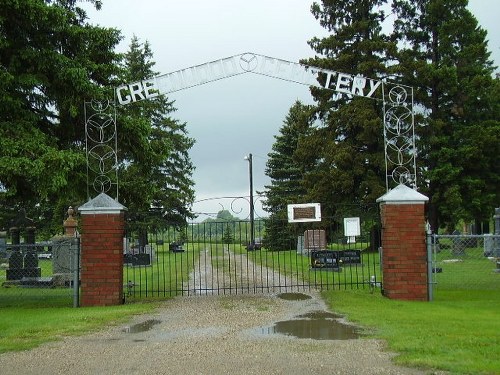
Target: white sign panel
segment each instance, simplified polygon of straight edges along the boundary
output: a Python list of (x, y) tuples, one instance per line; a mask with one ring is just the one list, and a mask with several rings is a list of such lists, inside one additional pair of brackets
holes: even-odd
[(344, 218), (344, 236), (349, 237), (361, 236), (360, 235), (360, 218), (358, 217), (353, 217), (349, 218)]
[(320, 203), (308, 203), (306, 204), (289, 204), (287, 207), (288, 218), (288, 222), (292, 223), (297, 222), (316, 222), (321, 221), (321, 210)]

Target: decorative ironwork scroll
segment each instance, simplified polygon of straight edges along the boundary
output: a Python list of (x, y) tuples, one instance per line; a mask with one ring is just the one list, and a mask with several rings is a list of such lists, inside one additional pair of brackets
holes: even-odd
[[(201, 208), (203, 202), (212, 201), (216, 201), (220, 207), (220, 211), (227, 211), (234, 215), (238, 215), (242, 220), (246, 220), (250, 219), (249, 205), (250, 201), (249, 196), (225, 196), (221, 197), (214, 197), (202, 199), (194, 202), (194, 212), (198, 217), (209, 218), (216, 218), (219, 212), (207, 212)], [(262, 206), (265, 199), (265, 195), (259, 194), (253, 195), (254, 201), (254, 206), (257, 209), (254, 211), (255, 219), (262, 219), (261, 213), (263, 212)]]
[(379, 100), (383, 102), (385, 156), (386, 166), (386, 186), (387, 190), (395, 184), (406, 184), (416, 188), (416, 155), (414, 125), (413, 89), (406, 86), (388, 83), (380, 80), (308, 66), (302, 64), (253, 53), (244, 53), (154, 77), (154, 78), (120, 86), (116, 88), (116, 97), (119, 104), (124, 105), (134, 102), (147, 99), (230, 77), (247, 73), (258, 74), (305, 85), (323, 88), (334, 91), (339, 95), (348, 95)]
[(416, 188), (417, 184), (416, 167), (416, 153), (414, 123), (413, 96), (413, 89), (407, 86), (391, 84), (384, 84), (384, 137), (386, 169), (386, 185), (387, 189), (394, 184), (404, 184)]
[(118, 199), (117, 148), (116, 107), (112, 101), (95, 101), (85, 102), (85, 123), (86, 145), (87, 171), (87, 195), (90, 200), (91, 189), (98, 193), (106, 193), (109, 195), (114, 195), (114, 199)]

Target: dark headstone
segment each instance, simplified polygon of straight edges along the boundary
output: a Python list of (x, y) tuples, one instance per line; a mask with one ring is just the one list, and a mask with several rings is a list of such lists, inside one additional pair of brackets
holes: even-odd
[(173, 242), (169, 244), (169, 250), (172, 252), (184, 252), (183, 245), (182, 243), (178, 242)]
[(30, 249), (26, 254), (24, 257), (24, 267), (27, 268), (37, 268), (38, 266), (38, 259), (37, 255), (35, 251)]
[(339, 259), (339, 255), (337, 251), (323, 250), (318, 251), (312, 251), (310, 256), (311, 258), (311, 267), (314, 269), (320, 268), (321, 269), (333, 269), (338, 270), (340, 267)]
[(12, 269), (22, 269), (23, 267), (23, 256), (20, 250), (16, 250), (14, 251), (13, 251), (9, 259), (9, 268)]
[(339, 260), (340, 260), (342, 264), (360, 264), (362, 263), (361, 256), (361, 250), (343, 250), (345, 251), (340, 251), (338, 252), (339, 256)]

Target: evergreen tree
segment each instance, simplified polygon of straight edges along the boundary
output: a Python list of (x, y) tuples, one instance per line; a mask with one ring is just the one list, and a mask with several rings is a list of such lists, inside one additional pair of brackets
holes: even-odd
[[(84, 11), (75, 5), (76, 1), (64, 0), (55, 1), (19, 0), (15, 1), (3, 1), (0, 10), (0, 126), (0, 198), (2, 202), (2, 210), (25, 208), (29, 216), (36, 218), (36, 224), (48, 226), (52, 223), (60, 230), (63, 215), (71, 202), (82, 202), (85, 198), (85, 140), (83, 102), (92, 98), (98, 99), (105, 96), (105, 86), (110, 86), (111, 78), (116, 74), (118, 57), (114, 49), (120, 39), (119, 31), (88, 25)], [(100, 7), (100, 1), (91, 0), (95, 6)], [(45, 228), (50, 232), (55, 229)]]
[[(121, 160), (119, 173), (120, 183), (120, 200), (133, 213), (149, 211), (150, 208), (155, 208), (161, 218), (157, 223), (163, 225), (183, 226), (188, 218), (194, 217), (190, 209), (194, 199), (192, 175), (194, 169), (189, 156), (189, 151), (195, 141), (187, 136), (186, 124), (170, 117), (175, 110), (172, 102), (162, 95), (151, 100), (139, 102), (120, 108), (118, 122), (118, 134), (119, 156)], [(148, 42), (142, 43), (133, 36), (129, 50), (124, 56), (122, 82), (134, 82), (155, 77), (153, 55)]]
[(301, 185), (304, 168), (300, 160), (298, 160), (295, 154), (300, 139), (307, 135), (311, 130), (314, 118), (313, 106), (303, 104), (299, 101), (296, 101), (289, 111), (279, 131), (281, 135), (275, 136), (275, 142), (272, 147), (272, 150), (268, 155), (265, 172), (267, 176), (271, 178), (271, 185), (265, 185), (266, 190), (265, 193), (266, 199), (264, 209), (272, 215), (286, 212), (287, 204), (300, 202), (306, 193)]
[[(338, 204), (365, 203), (372, 203), (385, 192), (385, 168), (382, 115), (382, 106), (380, 102), (370, 99), (335, 94), (326, 89), (312, 88), (312, 95), (317, 102), (318, 114), (323, 123), (300, 143), (296, 154), (310, 166), (304, 178), (304, 186), (307, 190), (309, 199), (322, 203), (323, 216), (334, 216)], [(321, 39), (315, 38), (309, 41), (310, 46), (318, 55), (302, 62), (308, 65), (376, 79), (385, 78), (387, 62), (396, 45), (382, 31), (381, 24), (386, 16), (381, 7), (387, 2), (383, 0), (373, 0), (353, 1), (349, 0), (333, 1), (324, 1), (312, 5), (312, 13), (331, 34)]]
[(295, 203), (305, 203), (306, 192), (302, 185), (303, 183), (304, 167), (295, 154), (300, 139), (310, 132), (314, 118), (313, 107), (305, 105), (297, 101), (290, 109), (280, 130), (280, 135), (275, 136), (275, 142), (272, 147), (273, 151), (269, 153), (265, 173), (271, 180), (271, 184), (266, 186), (264, 208), (270, 215), (269, 219), (265, 221), (266, 234), (264, 239), (265, 247), (271, 250), (289, 250), (294, 243), (296, 237), (292, 226), (286, 224), (287, 218), (287, 205)]
[(404, 83), (415, 87), (415, 99), (421, 114), (417, 131), (419, 160), (425, 184), (421, 191), (429, 197), (429, 220), (434, 231), (443, 225), (453, 228), (459, 219), (483, 221), (490, 218), (494, 206), (499, 204), (498, 182), (499, 176), (498, 136), (500, 132), (498, 110), (498, 96), (495, 97), (495, 83), (492, 77), (493, 68), (487, 48), (486, 32), (478, 26), (477, 21), (467, 8), (468, 0), (394, 0), (393, 9), (397, 17), (394, 26), (394, 40), (398, 41), (400, 48), (397, 56), (398, 62), (395, 71)]
[(227, 250), (229, 250), (229, 244), (231, 244), (234, 242), (233, 231), (231, 228), (231, 225), (228, 223), (224, 226), (223, 231), (222, 240), (223, 244), (227, 244)]

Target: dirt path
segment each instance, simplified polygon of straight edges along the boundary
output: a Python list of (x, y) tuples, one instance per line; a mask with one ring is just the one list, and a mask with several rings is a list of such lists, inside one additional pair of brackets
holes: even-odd
[(188, 290), (195, 295), (245, 294), (254, 294), (259, 292), (268, 293), (278, 293), (282, 291), (290, 292), (303, 290), (295, 285), (292, 279), (281, 274), (270, 268), (252, 262), (249, 256), (242, 254), (236, 254), (232, 251), (220, 248), (213, 250), (207, 249), (201, 251), (198, 259), (183, 290)]
[[(47, 344), (30, 351), (0, 355), (0, 367), (3, 373), (11, 375), (96, 374), (292, 374), (384, 374), (425, 374), (419, 371), (397, 367), (391, 363), (391, 354), (383, 351), (383, 343), (373, 339), (328, 340), (299, 339), (284, 335), (268, 334), (266, 328), (278, 321), (286, 320), (309, 311), (325, 310), (325, 306), (315, 293), (311, 292), (313, 298), (303, 301), (286, 301), (274, 295), (202, 296), (181, 297), (168, 301), (154, 314), (138, 316), (128, 324), (109, 328), (99, 332), (79, 337), (66, 338), (59, 342)], [(149, 324), (153, 320), (157, 322), (152, 328), (143, 332), (133, 333), (135, 325), (141, 323)]]

